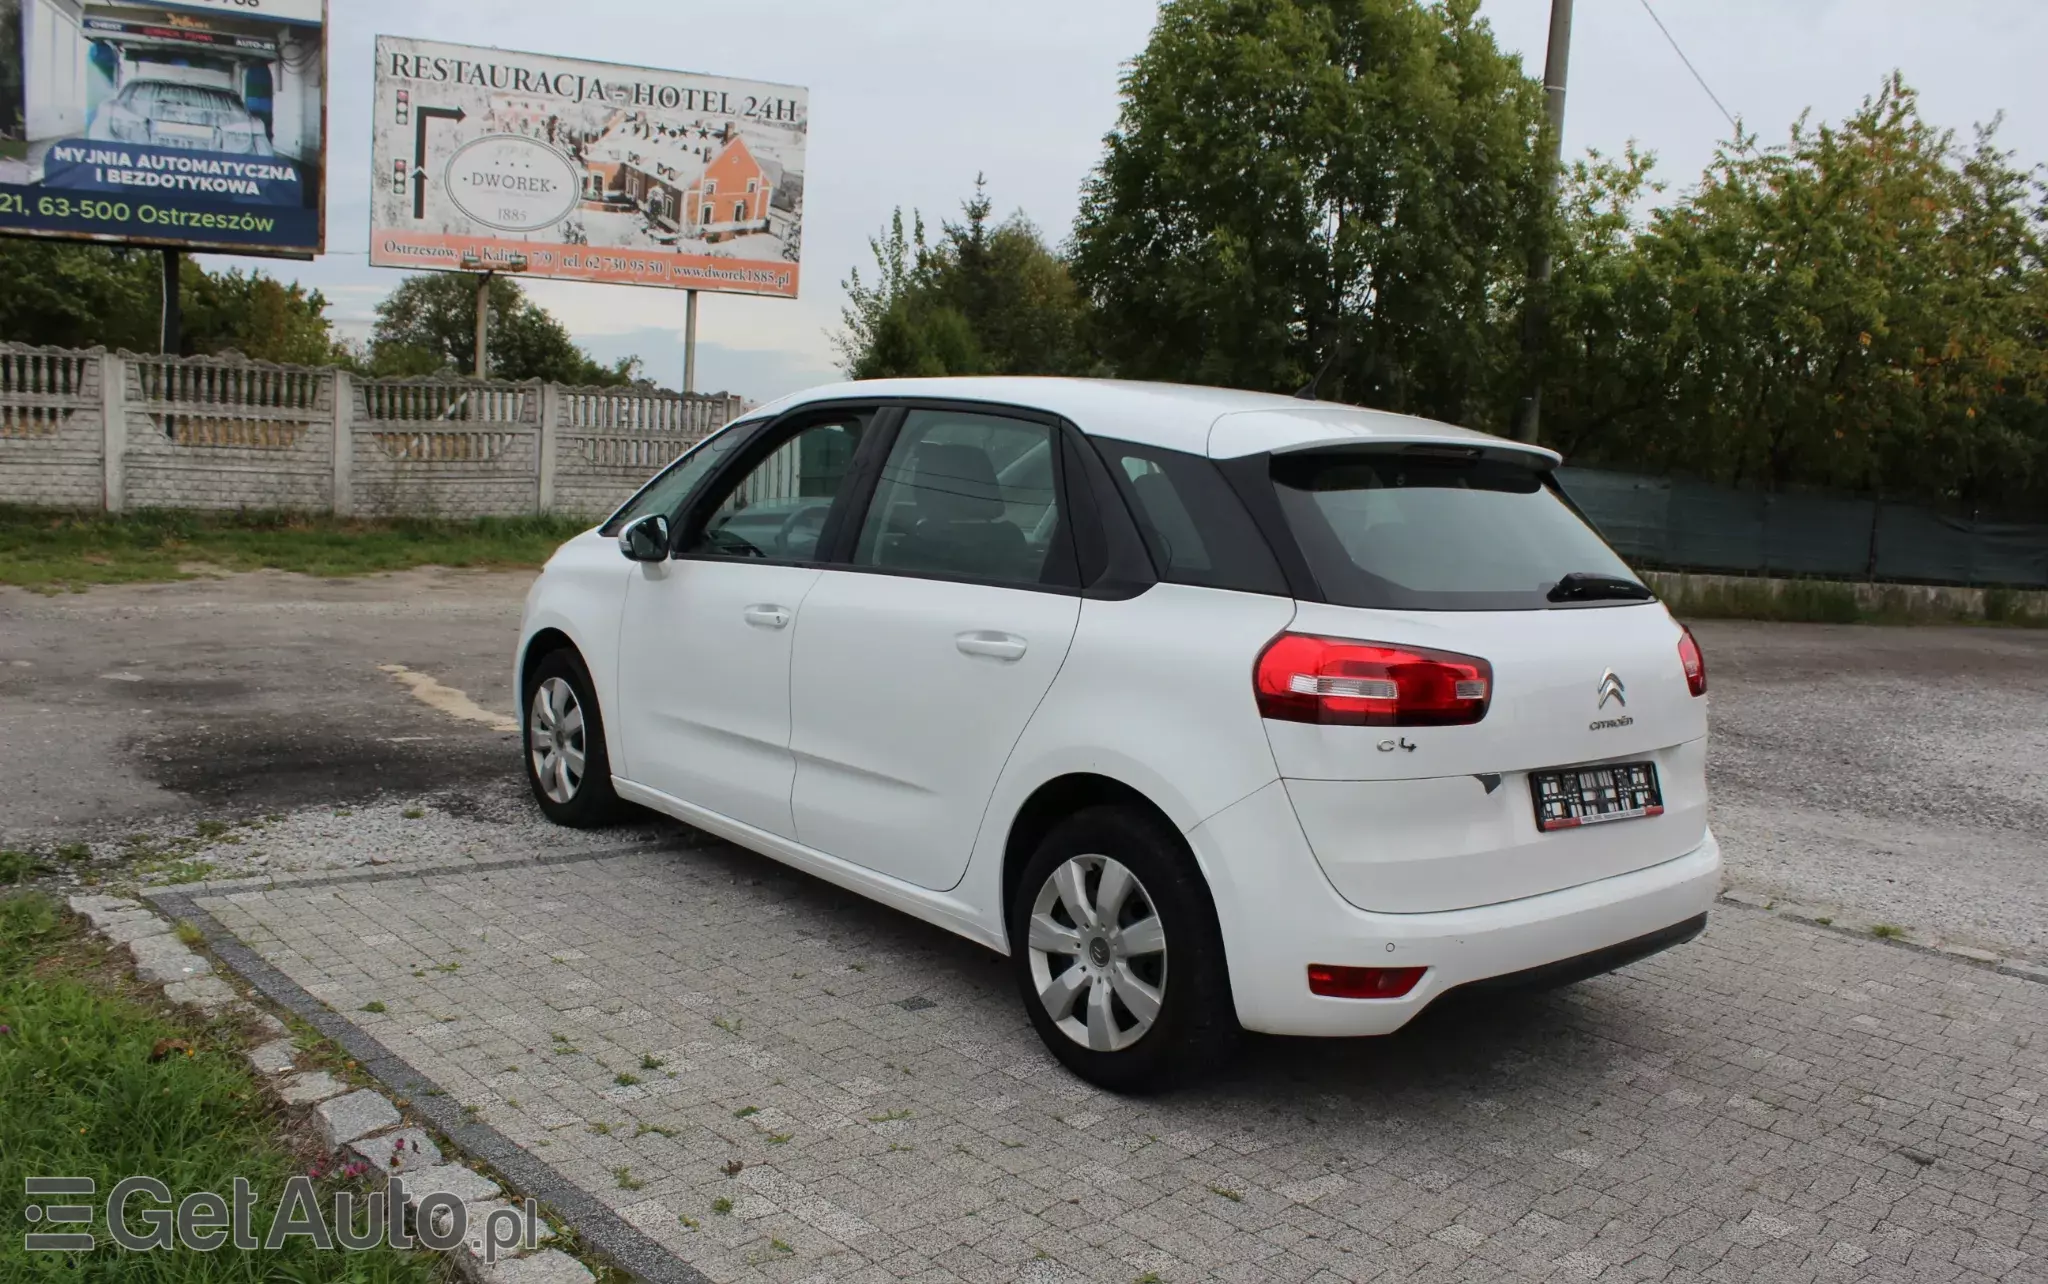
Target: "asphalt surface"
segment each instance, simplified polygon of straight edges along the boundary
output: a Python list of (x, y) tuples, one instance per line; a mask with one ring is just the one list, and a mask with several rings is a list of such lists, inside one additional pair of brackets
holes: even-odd
[[(0, 844), (107, 841), (139, 831), (188, 833), (194, 823), (280, 817), (266, 856), (290, 869), (405, 859), (424, 846), (483, 845), (507, 855), (560, 843), (522, 793), (514, 734), (435, 708), (391, 668), (430, 679), (488, 716), (510, 719), (509, 662), (528, 573), (426, 570), (337, 582), (273, 573), (46, 597), (0, 588)], [(1957, 628), (1898, 629), (1707, 622), (1698, 626), (1712, 679), (1714, 824), (1724, 843), (1731, 885), (1860, 921), (2048, 960), (2048, 632)], [(229, 874), (258, 844), (208, 854)], [(414, 801), (435, 841), (397, 821)], [(352, 812), (347, 826), (309, 824), (339, 808)]]

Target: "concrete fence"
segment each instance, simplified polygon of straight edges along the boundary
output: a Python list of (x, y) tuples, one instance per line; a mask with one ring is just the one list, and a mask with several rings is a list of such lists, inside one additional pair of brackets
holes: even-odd
[(123, 511), (131, 508), (287, 509), (367, 516), (597, 515), (609, 511), (667, 463), (741, 412), (738, 397), (449, 379), (369, 380), (330, 368), (287, 367), (233, 358), (171, 358), (0, 344), (0, 503)]

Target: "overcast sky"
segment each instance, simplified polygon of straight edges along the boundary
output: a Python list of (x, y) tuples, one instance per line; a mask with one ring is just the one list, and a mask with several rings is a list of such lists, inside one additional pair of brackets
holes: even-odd
[[(397, 34), (805, 85), (811, 90), (802, 297), (799, 301), (703, 296), (697, 385), (762, 400), (836, 377), (832, 347), (847, 269), (868, 263), (866, 241), (897, 205), (921, 208), (932, 223), (952, 213), (983, 170), (999, 210), (1021, 209), (1056, 240), (1070, 227), (1081, 185), (1115, 119), (1120, 68), (1144, 46), (1157, 6), (1150, 0), (893, 0), (872, 4), (811, 0), (735, 6), (692, 0), (335, 0), (331, 58), (328, 256), (316, 264), (271, 266), (324, 290), (345, 333), (367, 335), (374, 307), (399, 274), (366, 267), (369, 95), (374, 35)], [(2004, 143), (2029, 164), (2048, 159), (2048, 110), (2038, 86), (2038, 61), (2048, 45), (2048, 4), (2021, 0), (1649, 0), (1727, 108), (1773, 141), (1801, 109), (1838, 119), (1897, 67), (1921, 93), (1928, 118), (1961, 131), (2005, 111)], [(1614, 151), (1633, 138), (1659, 156), (1661, 177), (1680, 188), (1696, 177), (1729, 127), (1646, 14), (1641, 0), (1577, 0), (1566, 149)], [(673, 291), (537, 281), (531, 289), (599, 357), (641, 354), (658, 383), (679, 384), (683, 299)], [(1541, 75), (1549, 0), (1485, 0), (1481, 10), (1505, 45)]]

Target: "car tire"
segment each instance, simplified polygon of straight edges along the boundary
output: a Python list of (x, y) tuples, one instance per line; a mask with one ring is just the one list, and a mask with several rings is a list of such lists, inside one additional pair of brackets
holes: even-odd
[(1007, 916), (1013, 968), (1029, 1018), (1050, 1050), (1073, 1074), (1119, 1094), (1156, 1091), (1191, 1081), (1225, 1063), (1239, 1036), (1221, 936), (1209, 891), (1179, 835), (1154, 816), (1132, 807), (1102, 806), (1081, 811), (1053, 827), (1031, 856), (1013, 890)]
[(623, 807), (613, 788), (601, 714), (587, 670), (575, 650), (564, 648), (546, 654), (527, 674), (522, 704), (522, 745), (527, 778), (537, 804), (552, 822), (574, 828), (598, 828), (616, 821)]

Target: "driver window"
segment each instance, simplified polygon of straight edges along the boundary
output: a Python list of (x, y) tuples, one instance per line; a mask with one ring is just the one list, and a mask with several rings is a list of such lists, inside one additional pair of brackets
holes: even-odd
[(847, 479), (856, 449), (871, 420), (870, 413), (851, 413), (803, 427), (732, 484), (684, 553), (689, 555), (751, 558), (777, 562), (814, 561), (829, 510)]

